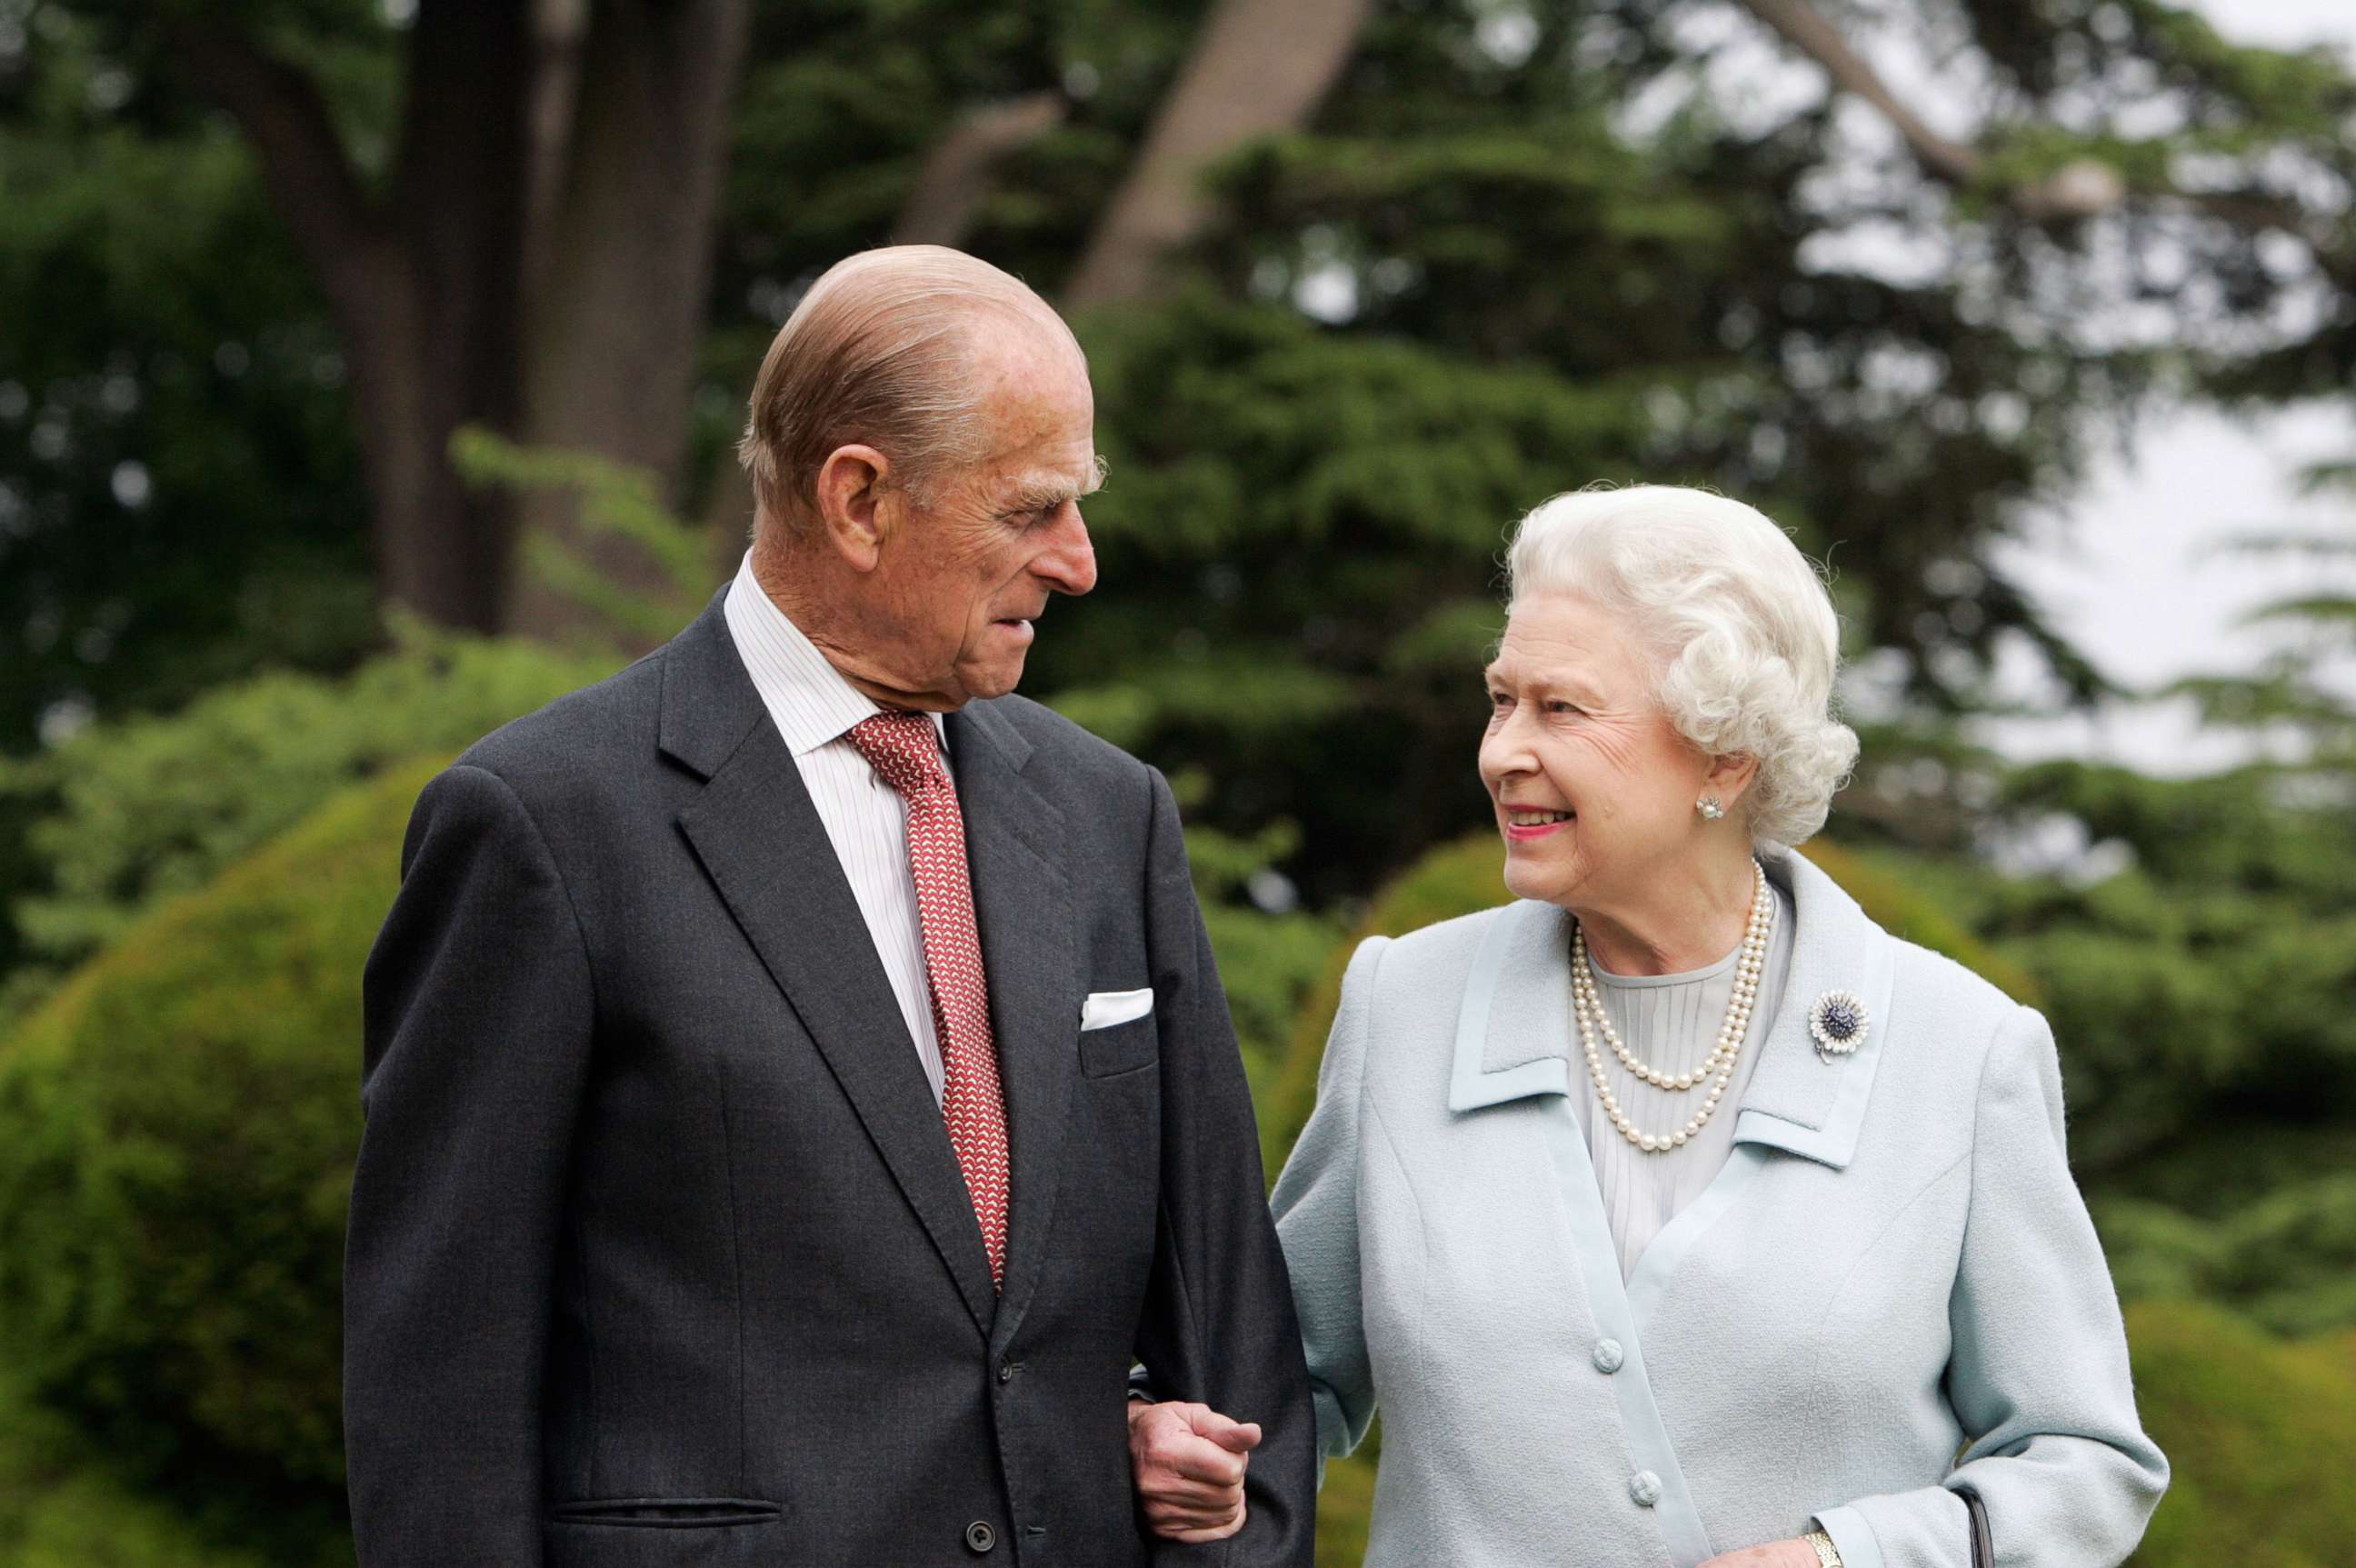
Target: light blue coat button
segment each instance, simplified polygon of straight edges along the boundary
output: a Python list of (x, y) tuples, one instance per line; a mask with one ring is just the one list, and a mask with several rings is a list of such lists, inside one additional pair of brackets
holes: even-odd
[(1615, 1372), (1623, 1365), (1624, 1356), (1622, 1348), (1617, 1340), (1606, 1337), (1598, 1341), (1592, 1349), (1592, 1362), (1599, 1371), (1608, 1375)]
[(1637, 1506), (1649, 1509), (1655, 1506), (1661, 1497), (1661, 1483), (1658, 1476), (1649, 1470), (1638, 1472), (1631, 1480), (1629, 1489), (1632, 1498)]

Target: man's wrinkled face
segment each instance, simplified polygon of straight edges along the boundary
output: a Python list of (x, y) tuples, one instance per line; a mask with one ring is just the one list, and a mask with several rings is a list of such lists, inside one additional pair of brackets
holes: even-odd
[(1050, 594), (1085, 595), (1096, 583), (1095, 555), (1078, 504), (1099, 482), (1093, 436), (1093, 396), (1083, 362), (1069, 342), (1029, 326), (1000, 333), (976, 345), (975, 373), (985, 381), (978, 422), (984, 456), (905, 495), (898, 522), (881, 547), (871, 584), (890, 630), (889, 645), (866, 650), (892, 685), (934, 706), (950, 707), (1013, 692)]

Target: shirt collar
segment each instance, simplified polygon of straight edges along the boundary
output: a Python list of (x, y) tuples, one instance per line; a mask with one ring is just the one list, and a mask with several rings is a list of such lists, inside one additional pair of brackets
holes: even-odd
[[(840, 738), (862, 721), (886, 709), (852, 685), (776, 604), (756, 581), (748, 551), (727, 594), (723, 608), (727, 627), (744, 666), (787, 747), (797, 758)], [(937, 739), (946, 747), (943, 714), (931, 714)]]

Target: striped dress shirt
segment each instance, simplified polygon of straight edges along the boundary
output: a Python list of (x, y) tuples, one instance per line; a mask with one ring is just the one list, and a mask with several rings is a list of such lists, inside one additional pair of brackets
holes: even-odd
[[(937, 1103), (943, 1093), (943, 1065), (932, 1011), (916, 897), (907, 853), (905, 802), (851, 744), (847, 732), (883, 707), (851, 685), (776, 605), (756, 582), (748, 552), (723, 607), (727, 628), (756, 690), (790, 751), (856, 900)], [(944, 771), (949, 766), (941, 715), (933, 715)]]

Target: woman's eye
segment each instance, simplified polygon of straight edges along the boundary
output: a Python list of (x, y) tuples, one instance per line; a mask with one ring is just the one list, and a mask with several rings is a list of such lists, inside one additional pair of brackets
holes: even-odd
[(1550, 712), (1559, 714), (1574, 714), (1580, 711), (1574, 704), (1563, 701), (1557, 700), (1549, 702), (1547, 705)]

